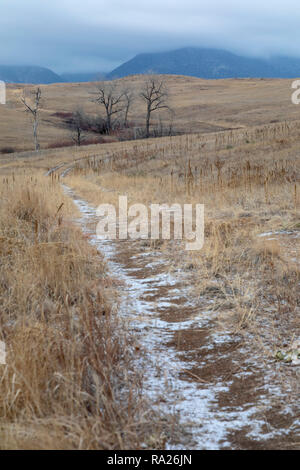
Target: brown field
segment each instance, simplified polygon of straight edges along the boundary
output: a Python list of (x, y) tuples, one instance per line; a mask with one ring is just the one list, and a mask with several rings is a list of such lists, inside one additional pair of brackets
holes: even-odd
[[(208, 132), (266, 124), (274, 122), (299, 119), (299, 108), (291, 103), (291, 80), (258, 79), (220, 80), (203, 80), (196, 78), (180, 76), (166, 76), (166, 82), (170, 95), (170, 104), (175, 113), (174, 128), (183, 133)], [(42, 148), (46, 148), (52, 145), (60, 145), (71, 140), (70, 133), (56, 113), (68, 113), (80, 108), (92, 115), (103, 113), (99, 105), (92, 102), (97, 87), (97, 83), (82, 83), (78, 84), (64, 84), (42, 85), (43, 109), (41, 113), (40, 132), (40, 137)], [(23, 86), (7, 85), (7, 106), (0, 106), (0, 124), (1, 128), (0, 143), (0, 153), (2, 148), (11, 147), (19, 151), (33, 149), (31, 119), (25, 112), (20, 99), (23, 91)], [(139, 99), (134, 103), (129, 119), (138, 126), (143, 126), (145, 112), (141, 103)], [(116, 81), (121, 87), (131, 86), (137, 93), (142, 85), (144, 78), (140, 76), (134, 76)], [(100, 138), (93, 133), (86, 137), (96, 140)], [(168, 116), (162, 113), (166, 123), (170, 122)], [(27, 84), (26, 88), (28, 95), (32, 87)], [(153, 115), (153, 124), (155, 124), (158, 116)]]
[[(300, 336), (300, 216), (300, 172), (298, 107), (291, 104), (290, 80), (230, 80), (208, 81), (184, 77), (167, 77), (172, 105), (176, 113), (175, 126), (186, 135), (162, 138), (0, 155), (1, 180), (0, 255), (1, 338), (7, 344), (8, 358), (0, 384), (0, 448), (116, 449), (163, 448), (167, 445), (182, 448), (269, 449), (299, 449), (299, 366), (276, 359), (276, 352), (295, 350)], [(83, 233), (74, 221), (80, 214), (71, 199), (85, 201), (93, 211), (100, 203), (117, 203), (118, 196), (127, 194), (129, 203), (205, 203), (205, 242), (202, 251), (187, 252), (180, 241), (111, 241), (112, 256), (106, 253), (105, 245), (97, 251), (86, 242), (95, 236), (95, 215), (80, 222)], [(41, 125), (41, 141), (43, 147), (66, 137), (66, 132), (52, 114), (80, 106), (90, 113), (96, 112), (94, 104), (88, 101), (95, 84), (42, 86), (45, 103)], [(31, 145), (30, 124), (19, 103), (20, 87), (9, 86), (8, 107), (0, 107), (1, 145), (27, 150)], [(208, 401), (208, 415), (199, 413), (200, 422), (185, 424), (184, 398), (174, 398), (178, 389), (191, 391), (202, 398), (205, 391), (214, 393), (214, 400)], [(146, 393), (151, 360), (169, 355), (181, 365), (176, 376), (157, 363), (156, 377), (163, 377), (164, 391), (155, 399)], [(210, 420), (227, 431), (208, 445)], [(137, 312), (129, 293), (137, 284), (149, 288), (135, 295), (143, 308)], [(142, 110), (139, 105), (131, 119), (142, 124)], [(128, 311), (130, 322), (124, 319), (125, 296), (129, 296)], [(150, 331), (152, 351), (145, 341), (144, 330)], [(174, 279), (174, 285), (157, 281), (169, 275)], [(128, 78), (136, 87), (140, 86), (141, 77)], [(64, 194), (61, 182), (73, 191)], [(239, 419), (248, 413), (250, 417), (241, 423)], [(160, 331), (155, 319), (164, 325)], [(254, 427), (260, 422), (260, 432)], [(133, 283), (126, 287), (126, 279)]]

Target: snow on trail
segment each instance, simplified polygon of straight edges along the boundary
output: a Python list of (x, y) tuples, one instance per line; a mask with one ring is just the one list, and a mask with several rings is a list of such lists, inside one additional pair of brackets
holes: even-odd
[[(228, 402), (238, 380), (246, 389), (252, 378), (251, 360), (248, 361), (248, 368), (238, 371), (233, 378), (222, 375), (222, 371), (216, 368), (214, 381), (203, 379), (192, 372), (194, 367), (206, 367), (209, 362), (208, 377), (214, 372), (214, 362), (218, 353), (218, 359), (223, 361), (226, 370), (226, 361), (233, 364), (232, 349), (235, 345), (234, 339), (225, 332), (219, 333), (214, 329), (215, 312), (206, 304), (206, 309), (201, 298), (197, 300), (189, 295), (187, 273), (169, 274), (159, 252), (141, 250), (141, 244), (137, 249), (133, 242), (122, 242), (98, 240), (96, 234), (96, 212), (94, 208), (76, 196), (71, 189), (63, 185), (65, 192), (73, 199), (81, 214), (81, 218), (77, 221), (84, 233), (88, 234), (90, 242), (104, 255), (113, 276), (124, 282), (124, 290), (119, 311), (121, 315), (129, 320), (130, 328), (136, 332), (144, 352), (137, 366), (142, 367), (145, 373), (144, 382), (144, 391), (163, 411), (179, 413), (181, 423), (180, 428), (191, 433), (194, 441), (188, 448), (207, 449), (235, 448), (229, 436), (239, 432), (256, 442), (280, 436), (281, 429), (270, 429), (266, 432), (264, 419), (258, 412), (259, 408), (271, 406), (270, 387), (262, 386), (258, 395), (254, 398), (237, 401), (233, 396), (233, 405)], [(176, 348), (176, 342), (184, 335), (197, 335), (192, 356), (180, 348)], [(167, 449), (184, 448), (184, 444), (175, 446), (167, 443)], [(226, 399), (220, 407), (220, 398), (223, 394)], [(174, 337), (177, 333), (177, 338), (174, 344)]]

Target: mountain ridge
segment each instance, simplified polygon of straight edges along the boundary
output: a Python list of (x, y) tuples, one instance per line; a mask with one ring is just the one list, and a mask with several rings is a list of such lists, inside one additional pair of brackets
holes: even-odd
[(230, 78), (295, 78), (300, 76), (300, 59), (284, 57), (277, 57), (269, 59), (256, 58), (241, 56), (225, 50), (220, 49), (198, 48), (188, 47), (165, 52), (149, 53), (138, 54), (133, 58), (118, 67), (106, 75), (106, 79), (121, 78), (129, 75), (142, 74), (150, 72), (161, 74), (168, 74), (192, 76), (207, 79)]
[(8, 83), (42, 84), (59, 83), (63, 82), (62, 77), (55, 73), (51, 70), (47, 68), (38, 66), (18, 66), (0, 65), (0, 79)]
[(94, 72), (66, 73), (59, 75), (48, 68), (37, 66), (16, 66), (0, 65), (0, 79), (8, 83), (40, 84), (84, 82), (122, 78), (130, 75), (145, 74), (150, 72), (160, 74), (191, 76), (206, 79), (247, 78), (300, 78), (300, 59), (280, 56), (267, 59), (248, 57), (243, 56), (221, 49), (187, 47), (166, 52), (146, 53), (139, 54), (107, 74)]

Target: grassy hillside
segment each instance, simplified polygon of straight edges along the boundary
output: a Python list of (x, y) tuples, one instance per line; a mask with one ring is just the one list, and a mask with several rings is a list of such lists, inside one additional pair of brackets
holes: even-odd
[[(8, 363), (0, 385), (0, 448), (76, 449), (163, 448), (169, 442), (192, 448), (194, 444), (187, 431), (191, 423), (185, 424), (184, 397), (179, 400), (177, 387), (174, 399), (171, 373), (175, 371), (180, 378), (176, 385), (186, 384), (199, 399), (193, 437), (206, 446), (205, 420), (212, 420), (213, 426), (229, 423), (225, 439), (217, 441), (217, 447), (231, 449), (294, 449), (299, 447), (297, 427), (298, 397), (297, 367), (274, 359), (277, 351), (288, 351), (299, 337), (299, 249), (300, 165), (299, 155), (300, 121), (292, 121), (220, 132), (107, 144), (77, 149), (76, 153), (67, 148), (2, 157), (0, 237), (1, 271), (0, 296), (2, 300), (1, 331), (8, 350)], [(85, 243), (94, 235), (94, 220), (84, 237), (74, 225), (79, 215), (59, 184), (65, 169), (70, 170), (63, 181), (94, 208), (104, 202), (116, 204), (119, 195), (127, 195), (130, 203), (205, 203), (205, 244), (200, 252), (185, 252), (180, 240), (114, 242), (114, 264), (121, 270), (128, 270), (134, 281), (151, 282), (141, 298), (143, 308), (135, 313), (126, 298), (128, 288), (119, 277), (112, 279), (99, 253)], [(166, 370), (156, 363), (154, 384), (161, 378), (164, 390), (154, 403), (137, 399), (146, 396), (144, 379), (139, 378), (136, 360), (147, 376), (149, 357), (165, 357), (170, 351), (173, 359)], [(127, 314), (134, 317), (134, 327), (124, 328), (119, 306), (123, 295)], [(166, 302), (171, 289), (160, 280), (176, 276), (176, 303)], [(236, 94), (237, 115), (247, 116), (247, 96)], [(152, 303), (154, 321), (138, 331), (138, 322), (151, 322), (145, 312), (146, 302)], [(182, 402), (184, 411), (168, 417), (156, 410), (159, 405), (178, 410)], [(207, 390), (212, 390), (213, 398), (203, 409), (201, 405)], [(151, 337), (150, 354), (143, 340), (148, 331)], [(44, 173), (49, 167), (58, 167), (47, 178)], [(156, 276), (160, 282), (156, 291), (153, 284)], [(156, 323), (164, 327), (157, 333)]]
[[(297, 119), (299, 115), (299, 108), (291, 103), (291, 80), (248, 79), (238, 80), (204, 80), (197, 78), (178, 76), (164, 76), (170, 95), (169, 103), (175, 113), (173, 127), (181, 132), (209, 132), (270, 123), (272, 122)], [(80, 83), (76, 84), (65, 84), (41, 85), (43, 106), (41, 113), (40, 128), (40, 137), (42, 148), (58, 145), (71, 141), (70, 132), (66, 127), (62, 117), (63, 113), (70, 113), (79, 107), (91, 115), (103, 114), (103, 109), (92, 101), (98, 86), (94, 83)], [(11, 147), (17, 150), (29, 150), (33, 148), (31, 122), (20, 100), (24, 87), (20, 85), (7, 85), (7, 106), (0, 106), (0, 150), (5, 147)], [(130, 121), (137, 126), (145, 126), (145, 108), (138, 98), (133, 106), (129, 116)], [(122, 87), (131, 87), (137, 95), (144, 81), (144, 76), (136, 76), (116, 81)], [(157, 125), (160, 114), (165, 124), (169, 124), (169, 115), (165, 113), (153, 113), (152, 125)], [(99, 141), (101, 137), (91, 134), (86, 137)], [(32, 87), (26, 86), (28, 95)]]

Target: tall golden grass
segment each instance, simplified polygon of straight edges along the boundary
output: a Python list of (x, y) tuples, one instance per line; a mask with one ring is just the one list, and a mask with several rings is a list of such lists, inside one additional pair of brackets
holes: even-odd
[[(205, 242), (203, 250), (177, 258), (188, 266), (194, 266), (194, 281), (196, 294), (208, 293), (212, 282), (217, 283), (219, 295), (216, 304), (223, 322), (231, 322), (232, 332), (246, 325), (257, 331), (259, 322), (264, 321), (272, 326), (267, 340), (269, 353), (279, 346), (284, 334), (280, 327), (274, 332), (272, 319), (267, 311), (271, 308), (274, 312), (291, 311), (291, 318), (296, 318), (299, 304), (298, 284), (300, 277), (298, 258), (299, 254), (299, 239), (276, 235), (274, 240), (258, 236), (264, 232), (292, 230), (296, 235), (299, 228), (299, 216), (300, 198), (299, 194), (300, 164), (298, 153), (299, 125), (295, 122), (232, 131), (205, 136), (189, 135), (156, 141), (140, 142), (138, 146), (131, 143), (111, 152), (111, 158), (104, 159), (96, 155), (77, 161), (67, 177), (68, 184), (96, 206), (103, 202), (117, 203), (119, 194), (126, 194), (130, 203), (201, 203), (205, 203)], [(174, 245), (163, 243), (160, 248), (166, 250), (166, 257), (175, 258)], [(292, 330), (284, 332), (290, 340), (296, 332)], [(182, 245), (175, 247), (179, 251), (183, 249)]]
[(72, 219), (76, 214), (70, 199), (65, 197), (58, 182), (37, 172), (31, 176), (16, 175), (7, 179), (0, 184), (1, 203), (0, 208), (0, 339), (6, 343), (7, 358), (6, 365), (0, 365), (0, 449), (133, 449), (148, 445), (149, 436), (155, 436), (159, 444), (162, 428), (157, 417), (151, 416), (151, 408), (145, 406), (140, 398), (140, 378), (133, 365), (135, 343), (116, 312), (117, 298), (116, 287), (107, 272), (105, 264), (97, 251), (89, 246), (79, 229), (75, 228)]

